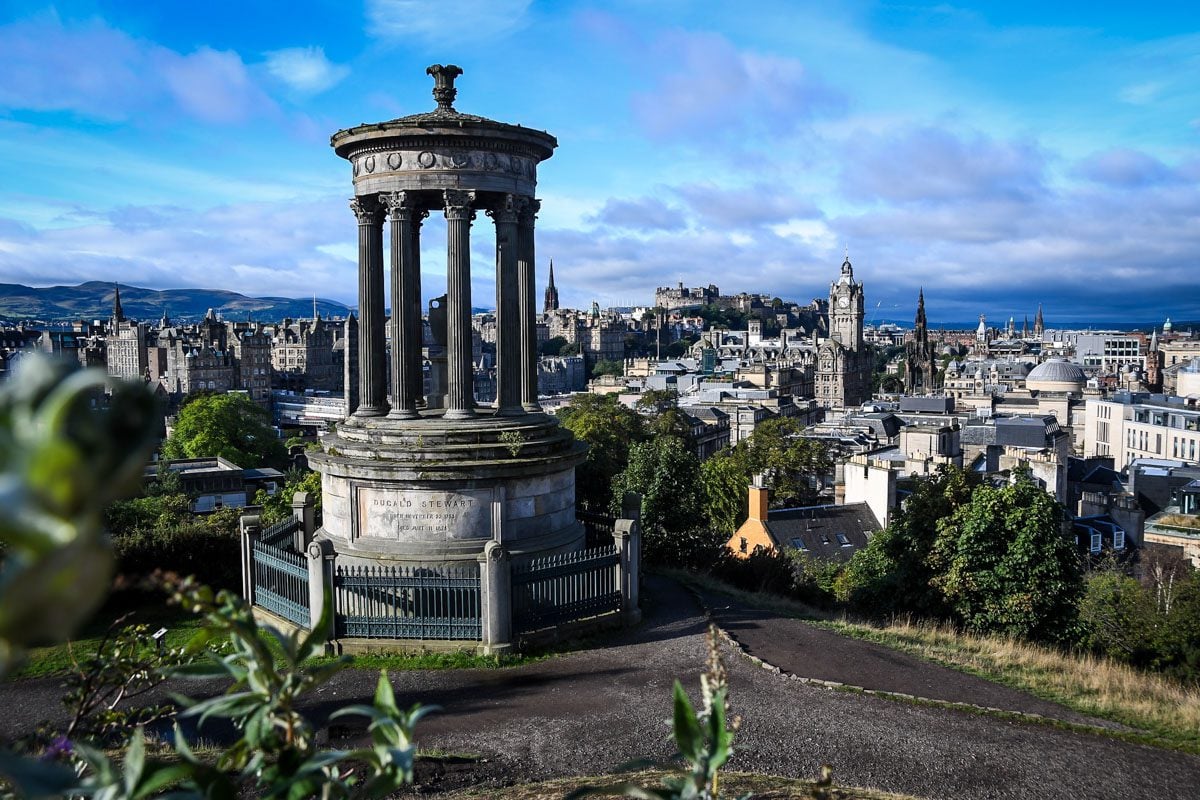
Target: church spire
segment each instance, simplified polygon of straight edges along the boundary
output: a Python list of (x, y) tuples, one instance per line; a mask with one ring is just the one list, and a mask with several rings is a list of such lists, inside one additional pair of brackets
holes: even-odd
[(544, 298), (544, 314), (559, 309), (559, 294), (554, 282), (553, 261), (550, 258), (548, 278), (548, 284), (545, 291)]
[(914, 340), (921, 345), (924, 346), (928, 339), (927, 328), (927, 321), (923, 291), (923, 286), (919, 290), (918, 302), (915, 320)]
[(119, 291), (119, 284), (114, 283), (114, 290), (113, 313), (113, 318), (115, 322), (119, 322), (124, 321), (125, 318), (123, 312)]
[(1034, 334), (1036, 338), (1041, 338), (1044, 332), (1044, 323), (1042, 305), (1043, 304), (1039, 303), (1034, 322)]

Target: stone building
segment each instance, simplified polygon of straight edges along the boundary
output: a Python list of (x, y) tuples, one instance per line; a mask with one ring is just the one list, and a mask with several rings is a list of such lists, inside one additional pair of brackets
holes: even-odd
[(158, 332), (157, 347), (165, 350), (166, 374), (160, 379), (166, 391), (174, 395), (185, 395), (202, 390), (227, 392), (237, 388), (235, 359), (228, 347), (228, 330), (210, 308), (203, 321), (193, 329), (181, 328), (167, 328)]
[(307, 389), (334, 391), (341, 388), (341, 365), (337, 363), (334, 352), (335, 336), (335, 326), (323, 320), (318, 314), (313, 320), (298, 320), (286, 319), (273, 330), (271, 360), (274, 371), (273, 387), (294, 391)]
[(847, 257), (842, 264), (840, 278), (830, 286), (829, 317), (829, 337), (819, 341), (817, 352), (817, 365), (814, 380), (815, 397), (819, 405), (829, 410), (840, 411), (857, 406), (870, 399), (873, 355), (863, 336), (864, 298), (864, 286), (855, 281), (851, 264)]
[(628, 328), (622, 319), (600, 312), (597, 304), (593, 302), (593, 307), (586, 313), (571, 309), (557, 309), (544, 315), (548, 338), (562, 337), (570, 344), (577, 344), (580, 353), (590, 365), (600, 360), (623, 361), (625, 354), (625, 338)]
[(119, 286), (114, 286), (113, 312), (106, 338), (106, 360), (108, 373), (116, 377), (137, 379), (145, 377), (148, 365), (147, 344), (147, 325), (126, 319), (120, 301)]
[(270, 402), (272, 375), (272, 342), (270, 336), (259, 323), (243, 326), (228, 324), (227, 340), (235, 366), (235, 383), (238, 388), (248, 392), (252, 400), (266, 406)]
[(654, 305), (668, 310), (678, 308), (693, 307), (714, 304), (720, 296), (718, 287), (711, 284), (706, 287), (685, 288), (681, 281), (676, 287), (662, 287), (656, 288)]

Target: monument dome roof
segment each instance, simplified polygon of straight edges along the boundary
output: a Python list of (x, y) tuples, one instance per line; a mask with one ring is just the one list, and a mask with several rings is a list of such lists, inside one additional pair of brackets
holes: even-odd
[(1052, 359), (1040, 364), (1030, 371), (1026, 377), (1027, 388), (1034, 390), (1059, 391), (1078, 391), (1086, 384), (1086, 375), (1081, 367), (1063, 359)]

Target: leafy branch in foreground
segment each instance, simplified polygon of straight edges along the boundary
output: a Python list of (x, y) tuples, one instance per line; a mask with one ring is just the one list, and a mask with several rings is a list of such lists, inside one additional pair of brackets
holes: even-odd
[(386, 672), (381, 673), (372, 705), (350, 706), (332, 716), (358, 715), (368, 717), (371, 746), (353, 750), (319, 750), (315, 745), (315, 730), (298, 708), (302, 697), (322, 685), (348, 665), (349, 657), (318, 664), (305, 663), (322, 651), (332, 625), (332, 604), (327, 596), (323, 616), (312, 632), (285, 634), (270, 626), (260, 626), (244, 601), (228, 592), (215, 593), (187, 579), (176, 586), (173, 599), (204, 618), (204, 628), (188, 647), (199, 652), (215, 639), (227, 638), (230, 652), (221, 655), (208, 651), (204, 659), (174, 671), (177, 676), (197, 678), (226, 678), (233, 682), (225, 694), (199, 701), (176, 697), (187, 710), (181, 716), (197, 718), (200, 724), (211, 718), (229, 719), (240, 733), (239, 739), (221, 753), (215, 769), (198, 777), (204, 792), (232, 790), (226, 775), (235, 774), (254, 783), (263, 798), (379, 798), (412, 781), (416, 750), (413, 734), (414, 725), (434, 708), (417, 705), (406, 711), (398, 709)]
[(22, 359), (14, 375), (0, 388), (0, 678), (20, 663), (27, 646), (65, 641), (86, 621), (108, 593), (113, 559), (102, 525), (103, 511), (113, 501), (132, 492), (140, 485), (143, 469), (155, 444), (158, 415), (157, 400), (142, 384), (113, 380), (101, 370), (75, 370), (67, 363), (30, 355)]

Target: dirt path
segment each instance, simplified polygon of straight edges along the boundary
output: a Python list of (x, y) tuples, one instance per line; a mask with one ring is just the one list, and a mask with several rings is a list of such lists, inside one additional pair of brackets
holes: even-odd
[[(1200, 779), (1200, 758), (1040, 724), (1020, 722), (956, 710), (902, 703), (870, 695), (835, 691), (789, 679), (755, 666), (726, 646), (733, 712), (744, 717), (730, 769), (800, 777), (813, 777), (823, 762), (832, 763), (837, 782), (937, 798), (1193, 798)], [(693, 598), (677, 584), (655, 578), (648, 585), (645, 622), (637, 629), (614, 635), (605, 646), (511, 669), (397, 673), (391, 676), (400, 701), (439, 704), (444, 711), (420, 723), (419, 738), (423, 748), (473, 756), (447, 785), (502, 783), (575, 775), (597, 775), (636, 757), (668, 758), (675, 749), (667, 737), (671, 686), (677, 676), (695, 697), (705, 657), (705, 618)], [(52, 692), (45, 681), (0, 685), (0, 736), (46, 710)], [(369, 701), (377, 675), (365, 670), (344, 672), (309, 705), (308, 712), (319, 718), (342, 704)], [(344, 728), (334, 736), (356, 738), (358, 731)]]

